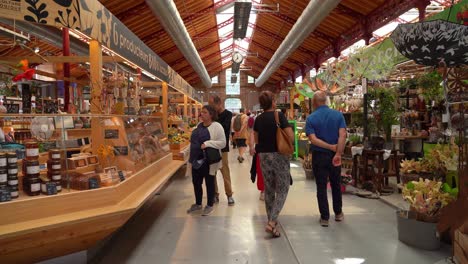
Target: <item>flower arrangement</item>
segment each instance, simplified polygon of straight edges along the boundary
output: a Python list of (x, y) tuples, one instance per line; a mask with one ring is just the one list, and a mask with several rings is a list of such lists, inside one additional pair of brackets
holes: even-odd
[(455, 191), (448, 190), (448, 185), (443, 185), (441, 181), (436, 181), (419, 179), (419, 181), (412, 181), (407, 183), (404, 187), (402, 192), (404, 200), (410, 203), (410, 211), (415, 211), (418, 215), (417, 219), (420, 220), (430, 222), (436, 222), (440, 213), (440, 209), (444, 207), (454, 200), (456, 196), (454, 195)]
[(400, 163), (401, 169), (399, 170), (403, 173), (427, 173), (431, 172), (437, 176), (445, 176), (448, 171), (457, 170), (458, 158), (458, 147), (454, 144), (449, 145), (443, 144), (437, 144), (424, 158), (418, 161), (414, 160), (404, 160)]

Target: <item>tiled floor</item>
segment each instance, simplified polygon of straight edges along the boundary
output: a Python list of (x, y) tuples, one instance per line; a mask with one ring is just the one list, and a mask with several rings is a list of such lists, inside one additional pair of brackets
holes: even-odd
[[(318, 210), (315, 194), (315, 181), (306, 180), (302, 168), (296, 162), (292, 163), (292, 172), (294, 180), (284, 209), (280, 217), (283, 234), (279, 239), (272, 239), (265, 233), (264, 228), (266, 219), (264, 205), (258, 198), (259, 194), (249, 175), (250, 163), (247, 159), (241, 165), (237, 161), (237, 152), (230, 152), (231, 171), (236, 205), (229, 207), (224, 195), (214, 213), (208, 217), (187, 215), (185, 211), (194, 201), (191, 179), (180, 175), (175, 177), (168, 188), (148, 202), (120, 231), (103, 251), (99, 263), (264, 263), (318, 263), (322, 264), (397, 263), (428, 264), (440, 261), (450, 256), (450, 246), (444, 246), (440, 251), (427, 251), (415, 249), (398, 241), (396, 223), (395, 209), (379, 200), (364, 199), (350, 194), (344, 194), (344, 202), (345, 222), (339, 223), (330, 220), (330, 227), (324, 228), (318, 225)], [(222, 176), (218, 175), (219, 186), (223, 191)]]

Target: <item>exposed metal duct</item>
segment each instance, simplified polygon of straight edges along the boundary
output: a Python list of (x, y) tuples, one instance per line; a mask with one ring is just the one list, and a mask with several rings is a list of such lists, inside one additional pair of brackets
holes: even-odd
[[(28, 32), (32, 35), (36, 36), (42, 40), (56, 46), (61, 48), (63, 40), (62, 31), (56, 27), (20, 21), (14, 21), (10, 19), (0, 18), (0, 23), (3, 24), (13, 26), (17, 29), (24, 32)], [(70, 40), (70, 48), (71, 52), (76, 54), (80, 56), (89, 56), (89, 45), (81, 40), (71, 37)], [(120, 67), (124, 68), (127, 71), (132, 72), (135, 70), (124, 63), (119, 63)], [(112, 69), (115, 65), (112, 63), (106, 63), (105, 66)], [(144, 80), (152, 81), (152, 79), (144, 78)]]
[[(52, 26), (40, 25), (28, 22), (18, 21), (14, 21), (10, 19), (0, 18), (0, 23), (7, 25), (14, 26), (20, 31), (27, 32), (40, 38), (40, 39), (58, 47), (62, 47), (62, 31), (57, 28)], [(89, 49), (87, 44), (81, 41), (74, 38), (70, 38), (70, 47), (73, 52), (82, 55), (89, 55)]]
[(171, 0), (145, 0), (145, 1), (157, 17), (167, 33), (171, 36), (176, 45), (197, 73), (205, 87), (209, 88), (212, 86), (211, 79), (189, 35), (186, 29), (183, 21), (176, 7), (175, 3)]
[(342, 0), (329, 0), (325, 1), (321, 0), (311, 0), (308, 5), (274, 54), (264, 69), (255, 82), (256, 87), (262, 86), (268, 79), (282, 64), (303, 42), (317, 27)]

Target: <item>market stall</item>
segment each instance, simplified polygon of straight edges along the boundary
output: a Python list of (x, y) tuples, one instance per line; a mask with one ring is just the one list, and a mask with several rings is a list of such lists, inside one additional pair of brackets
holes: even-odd
[[(152, 197), (186, 161), (173, 159), (168, 140), (169, 122), (169, 88), (183, 96), (183, 115), (188, 116), (190, 105), (199, 104), (194, 97), (193, 89), (119, 21), (115, 20), (112, 29), (100, 30), (108, 24), (98, 22), (95, 13), (108, 12), (98, 1), (87, 1), (73, 2), (78, 8), (68, 9), (63, 2), (47, 1), (46, 10), (50, 14), (67, 12), (75, 23), (65, 25), (89, 45), (89, 53), (86, 57), (68, 56), (61, 57), (60, 63), (83, 63), (73, 68), (85, 69), (86, 74), (78, 80), (74, 77), (64, 76), (53, 67), (52, 73), (32, 72), (26, 61), (22, 61), (20, 65), (12, 65), (12, 59), (0, 60), (6, 68), (4, 86), (16, 93), (3, 98), (4, 108), (0, 107), (0, 119), (3, 135), (0, 152), (0, 211), (2, 215), (0, 222), (0, 263), (30, 263), (86, 249), (110, 235), (127, 221), (145, 201)], [(0, 16), (23, 21), (30, 9), (24, 1), (20, 13), (13, 12), (7, 7), (0, 9)], [(152, 93), (142, 94), (148, 90), (159, 91), (161, 98), (158, 110), (149, 99)], [(45, 65), (57, 58), (31, 54), (32, 62), (39, 56), (38, 64)], [(126, 45), (119, 45), (109, 38), (114, 33), (119, 41), (132, 41), (132, 50)], [(55, 78), (35, 86), (39, 75)], [(55, 25), (54, 18), (45, 16), (39, 23)], [(143, 74), (148, 77), (154, 81), (143, 81)], [(112, 55), (103, 57), (103, 52)], [(17, 72), (11, 76), (12, 68)], [(110, 13), (110, 21), (115, 18)], [(126, 67), (119, 64), (125, 62)]]

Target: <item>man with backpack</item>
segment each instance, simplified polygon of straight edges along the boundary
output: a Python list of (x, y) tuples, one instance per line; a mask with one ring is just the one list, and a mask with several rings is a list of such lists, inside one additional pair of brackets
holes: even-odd
[(234, 120), (233, 127), (235, 132), (234, 137), (236, 141), (236, 145), (239, 151), (238, 161), (241, 163), (244, 161), (243, 155), (245, 152), (247, 145), (248, 131), (247, 126), (248, 128), (248, 118), (243, 108), (241, 108), (239, 113)]

